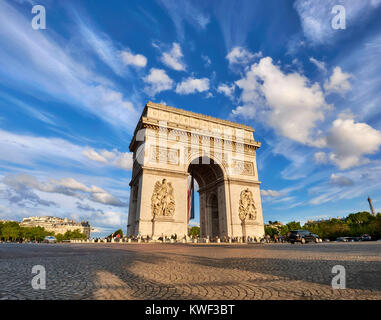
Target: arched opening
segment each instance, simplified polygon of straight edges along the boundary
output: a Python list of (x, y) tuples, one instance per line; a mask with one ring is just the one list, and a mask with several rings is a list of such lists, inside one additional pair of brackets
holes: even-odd
[(219, 207), (219, 197), (223, 197), (223, 194), (218, 195), (225, 192), (218, 188), (224, 180), (224, 174), (221, 166), (212, 159), (208, 157), (198, 157), (189, 164), (188, 171), (189, 174), (194, 177), (195, 183), (195, 189), (193, 192), (195, 199), (194, 203), (195, 207), (195, 215), (196, 221), (192, 221), (200, 224), (200, 237), (208, 237), (213, 242), (217, 237), (221, 237), (224, 229), (223, 224), (225, 220), (222, 215), (222, 208)]
[(219, 228), (220, 230), (219, 222), (219, 218), (218, 201), (217, 197), (215, 193), (211, 194), (210, 199), (208, 205), (208, 211), (210, 212), (211, 218), (211, 230), (212, 238), (214, 239), (218, 236), (220, 236), (220, 233)]

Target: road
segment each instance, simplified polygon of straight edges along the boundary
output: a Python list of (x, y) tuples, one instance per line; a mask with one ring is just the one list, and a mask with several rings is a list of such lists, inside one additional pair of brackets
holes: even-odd
[[(214, 299), (381, 299), (381, 242), (360, 242), (359, 243), (285, 244), (234, 244), (228, 245), (198, 244), (96, 244), (24, 244), (0, 243), (0, 299)], [(31, 268), (35, 265), (42, 265), (46, 271), (46, 289), (34, 290), (31, 284), (33, 276)], [(332, 289), (331, 282), (334, 275), (331, 268), (336, 265), (344, 266), (346, 273), (346, 289)]]

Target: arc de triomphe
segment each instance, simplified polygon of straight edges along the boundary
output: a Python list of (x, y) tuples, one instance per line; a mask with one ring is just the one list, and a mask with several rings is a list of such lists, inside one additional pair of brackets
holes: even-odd
[(128, 236), (147, 235), (156, 239), (162, 235), (169, 236), (176, 233), (179, 238), (187, 234), (187, 200), (188, 178), (191, 173), (199, 185), (199, 200), (201, 237), (259, 237), (263, 237), (264, 231), (261, 202), (256, 160), (256, 150), (260, 147), (260, 143), (254, 140), (254, 129), (248, 126), (150, 102), (145, 107), (135, 130), (134, 135), (129, 147), (133, 155), (133, 164), (127, 233)]

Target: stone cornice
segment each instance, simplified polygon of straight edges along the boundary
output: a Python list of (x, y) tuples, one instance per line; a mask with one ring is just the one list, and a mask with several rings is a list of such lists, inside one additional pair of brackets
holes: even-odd
[[(175, 130), (182, 134), (188, 134), (186, 135), (194, 134), (203, 137), (227, 141), (233, 144), (243, 144), (254, 147), (256, 149), (260, 147), (261, 143), (254, 140), (252, 134), (254, 130), (252, 127), (240, 124), (230, 121), (216, 118), (209, 116), (171, 107), (164, 105), (148, 102), (144, 109), (134, 132), (134, 135), (129, 146), (131, 152), (135, 149), (136, 139), (136, 135), (140, 129), (150, 128), (155, 129), (160, 128), (160, 121), (167, 121), (166, 126), (167, 130)], [(179, 117), (188, 117), (198, 119), (194, 121), (205, 121), (209, 123), (212, 123), (217, 126), (222, 126), (223, 130), (237, 129), (246, 131), (244, 138), (238, 138), (234, 135), (230, 135), (226, 133), (226, 131), (221, 132), (218, 130), (206, 130), (199, 125), (195, 127), (189, 124), (180, 123), (180, 122), (172, 120), (161, 120), (159, 116), (149, 117), (148, 115), (148, 109), (153, 109), (158, 111), (156, 112), (167, 112), (171, 114), (175, 114)], [(251, 137), (247, 139), (247, 135), (251, 135)]]
[[(213, 135), (212, 131), (210, 134), (207, 131), (191, 132), (189, 127), (177, 125), (178, 126), (174, 126), (170, 124), (167, 124), (166, 129), (168, 130), (172, 130), (176, 131), (180, 134), (188, 135), (189, 136), (192, 134), (199, 137), (203, 137), (210, 138), (211, 141), (218, 140), (229, 142), (233, 145), (240, 144), (252, 147), (256, 149), (260, 148), (261, 143), (254, 140), (245, 139), (242, 141), (235, 141), (234, 137), (224, 136), (221, 137), (217, 135)], [(158, 121), (154, 120), (149, 120), (143, 117), (139, 129), (147, 128), (150, 129), (158, 129), (159, 125)], [(129, 148), (132, 153), (136, 140), (134, 135), (134, 137), (130, 144)], [(189, 143), (190, 145), (194, 143)]]
[(260, 181), (256, 181), (248, 180), (244, 179), (234, 178), (229, 177), (226, 181), (246, 186), (249, 185), (260, 185), (261, 183)]
[(229, 126), (240, 129), (247, 130), (252, 132), (256, 131), (251, 126), (240, 124), (235, 122), (217, 118), (210, 116), (181, 109), (172, 107), (173, 106), (168, 106), (151, 102), (150, 100), (146, 105), (145, 110), (143, 111), (143, 115), (147, 108), (147, 107), (151, 107), (160, 110), (162, 110), (181, 115), (190, 116), (198, 119), (205, 120), (219, 124), (221, 124)]

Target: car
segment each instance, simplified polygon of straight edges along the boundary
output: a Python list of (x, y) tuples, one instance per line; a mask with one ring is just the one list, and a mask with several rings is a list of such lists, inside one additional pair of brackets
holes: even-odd
[(322, 241), (321, 240), (319, 236), (310, 232), (311, 231), (305, 230), (294, 230), (290, 232), (289, 236), (289, 240), (291, 244), (294, 244), (296, 242), (300, 242), (303, 244), (307, 243), (308, 242), (314, 242), (318, 243)]
[(324, 241), (316, 234), (310, 234), (315, 237), (315, 242), (317, 243), (321, 243)]
[(356, 241), (356, 238), (354, 237), (338, 237), (336, 240), (336, 242), (352, 242)]
[(56, 243), (57, 241), (57, 239), (53, 236), (46, 236), (43, 241), (45, 243)]
[(367, 234), (365, 234), (360, 237), (361, 239), (361, 241), (371, 241), (371, 236)]

